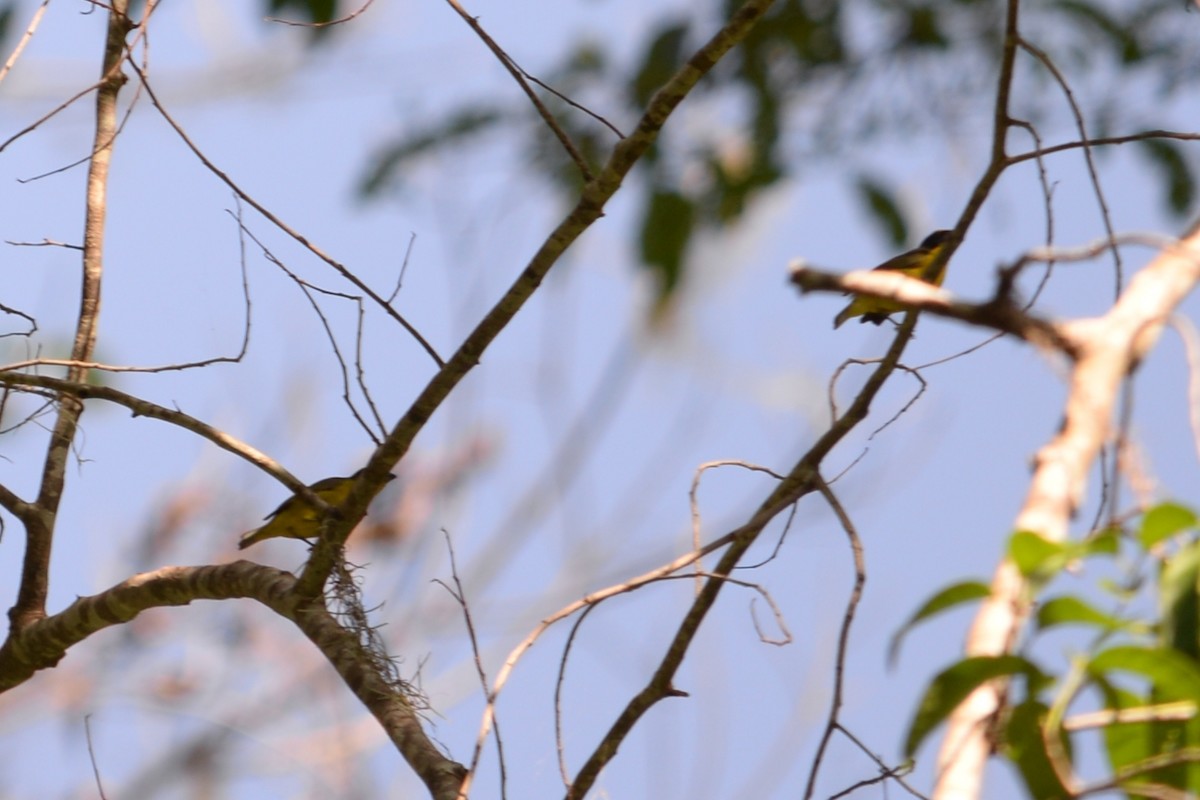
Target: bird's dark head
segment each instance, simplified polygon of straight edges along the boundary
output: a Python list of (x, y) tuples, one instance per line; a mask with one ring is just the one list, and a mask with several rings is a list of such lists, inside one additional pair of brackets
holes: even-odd
[(953, 231), (949, 230), (937, 230), (932, 233), (921, 242), (920, 247), (924, 249), (934, 249), (947, 243), (953, 235)]

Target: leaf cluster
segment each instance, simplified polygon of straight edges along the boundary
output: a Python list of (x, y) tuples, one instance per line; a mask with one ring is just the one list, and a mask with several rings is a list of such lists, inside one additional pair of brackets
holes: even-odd
[[(1017, 767), (1029, 796), (1041, 800), (1083, 796), (1117, 788), (1130, 796), (1196, 796), (1200, 789), (1200, 522), (1193, 511), (1170, 502), (1148, 510), (1133, 529), (1107, 529), (1078, 542), (1052, 542), (1025, 530), (1011, 536), (1007, 557), (1031, 587), (1028, 599), (1034, 623), (1028, 638), (1013, 654), (968, 656), (937, 673), (931, 680), (911, 720), (904, 744), (905, 758), (913, 758), (930, 733), (975, 689), (994, 680), (1008, 683), (1008, 704), (994, 719), (993, 739), (999, 743), (999, 754)], [(970, 580), (944, 588), (923, 604), (894, 636), (891, 653), (894, 659), (902, 639), (914, 626), (948, 610), (988, 597), (988, 586)], [(1077, 776), (1075, 756), (1079, 737), (1097, 730), (1108, 758), (1109, 775), (1089, 782)], [(1099, 560), (1118, 568), (1120, 580), (1103, 579), (1087, 594), (1059, 592), (1056, 587), (1075, 580), (1082, 564)], [(1058, 636), (1068, 627), (1086, 634), (1082, 647)], [(1068, 653), (1065, 657), (1046, 657), (1045, 652)]]

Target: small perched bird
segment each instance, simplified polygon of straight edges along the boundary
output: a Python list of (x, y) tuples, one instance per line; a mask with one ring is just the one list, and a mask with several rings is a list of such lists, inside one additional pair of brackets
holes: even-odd
[[(950, 230), (937, 230), (924, 239), (919, 246), (894, 257), (875, 267), (874, 270), (887, 270), (896, 271), (911, 277), (921, 279), (926, 268), (937, 256), (949, 241), (952, 234)], [(835, 329), (851, 318), (857, 316), (861, 317), (860, 323), (870, 322), (878, 326), (896, 311), (906, 310), (904, 306), (888, 299), (859, 295), (854, 298), (847, 307), (838, 314), (834, 321)], [(943, 263), (938, 273), (926, 281), (939, 287), (944, 280), (947, 264)]]
[[(239, 551), (265, 539), (279, 537), (306, 539), (317, 535), (320, 515), (317, 509), (299, 495), (293, 495), (263, 519), (269, 520), (263, 526), (242, 534), (238, 544)], [(348, 498), (355, 482), (364, 470), (360, 469), (349, 477), (327, 477), (308, 486), (319, 497), (332, 506), (338, 506)], [(389, 481), (396, 476), (389, 474)]]

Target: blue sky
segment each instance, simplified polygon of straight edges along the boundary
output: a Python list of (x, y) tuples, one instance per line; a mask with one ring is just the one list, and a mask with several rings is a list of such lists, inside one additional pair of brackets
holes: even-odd
[[(644, 324), (650, 286), (633, 261), (631, 197), (619, 195), (416, 442), (413, 457), (428, 463), (476, 438), (490, 453), (458, 488), (437, 495), (417, 541), (397, 550), (363, 549), (366, 600), (408, 668), (420, 663), (439, 738), (460, 761), (469, 757), (482, 705), (459, 614), (433, 578), (449, 578), (440, 528), (452, 536), (464, 575), (478, 575), (489, 542), (506, 531), (516, 538), (493, 580), (467, 584), (490, 673), (536, 622), (582, 594), (639, 573), (686, 550), (690, 537), (688, 488), (699, 463), (729, 457), (786, 471), (827, 421), (826, 382), (842, 359), (880, 355), (889, 335), (868, 325), (830, 329), (841, 298), (796, 295), (786, 283), (788, 261), (799, 256), (836, 270), (870, 266), (889, 256), (834, 163), (809, 167), (761, 200), (742, 226), (699, 243), (677, 313), (656, 330)], [(411, 235), (417, 236), (397, 307), (447, 354), (515, 277), (562, 211), (511, 140), (443, 154), (408, 172), (402, 192), (376, 205), (356, 203), (352, 189), (369, 152), (393, 134), (465, 99), (517, 90), (457, 17), (441, 5), (381, 5), (329, 47), (306, 56), (295, 32), (263, 27), (233, 4), (164, 6), (151, 46), (156, 89), (202, 150), (247, 191), (377, 288), (391, 289)], [(156, 611), (140, 622), (141, 658), (120, 654), (121, 632), (109, 631), (70, 651), (60, 676), (44, 674), (6, 696), (0, 767), (12, 797), (67, 796), (91, 783), (81, 717), (90, 712), (100, 767), (116, 787), (188, 736), (224, 730), (237, 741), (227, 762), (245, 796), (413, 791), (408, 773), (348, 693), (339, 691), (292, 631), (255, 606)], [(868, 591), (851, 638), (846, 724), (891, 762), (924, 681), (958, 655), (967, 615), (958, 611), (913, 633), (895, 671), (882, 663), (888, 638), (921, 600), (948, 582), (991, 574), (1027, 486), (1030, 460), (1061, 417), (1063, 364), (1005, 340), (924, 373), (930, 385), (917, 406), (868, 443), (867, 436), (907, 400), (914, 383), (898, 375), (877, 401), (871, 419), (825, 462), (830, 477), (870, 450), (835, 486), (867, 545)], [(727, 590), (677, 681), (692, 697), (664, 702), (648, 714), (599, 784), (610, 797), (793, 797), (802, 785), (828, 703), (834, 642), (852, 574), (844, 537), (818, 497), (806, 498), (776, 559), (746, 577), (769, 589), (796, 640), (784, 648), (757, 641), (749, 591)], [(240, 271), (231, 193), (202, 168), (143, 99), (117, 144), (99, 358), (110, 363), (157, 364), (235, 353), (241, 337)], [(86, 417), (56, 545), (53, 607), (156, 565), (233, 559), (236, 536), (287, 494), (255, 470), (171, 427), (93, 403)], [(345, 409), (327, 344), (304, 299), (251, 245), (247, 262), (253, 300), (252, 350), (242, 364), (181, 373), (118, 376), (111, 384), (207, 420), (269, 452), (306, 481), (354, 470), (370, 446)], [(654, 667), (690, 595), (690, 581), (653, 586), (604, 605), (584, 625), (566, 676), (567, 752), (575, 767)], [(14, 182), (79, 158), (88, 149), (90, 104), (82, 103), (0, 154), (0, 240), (78, 240), (81, 169), (32, 183)], [(57, 5), (0, 94), (0, 136), (7, 136), (92, 79), (102, 18)], [(567, 627), (559, 626), (526, 657), (500, 703), (512, 797), (553, 796), (558, 790), (551, 693)], [(949, 228), (984, 162), (984, 126), (873, 147), (869, 163), (887, 169), (921, 224)], [(1197, 458), (1186, 416), (1186, 371), (1179, 342), (1169, 333), (1139, 373), (1134, 428), (1162, 497), (1189, 498)], [(546, 69), (577, 30), (632, 43), (661, 9), (609, 2), (555, 8), (529, 3), (472, 9), (528, 70)], [(969, 299), (989, 296), (995, 266), (1041, 243), (1042, 213), (1031, 167), (1007, 175), (957, 253), (945, 286)], [(45, 348), (60, 348), (75, 309), (77, 261), (68, 250), (4, 247), (5, 303), (38, 315)], [(369, 379), (386, 419), (395, 419), (431, 374), (431, 363), (403, 332), (373, 316), (366, 331)], [(1119, 149), (1101, 162), (1116, 230), (1176, 231), (1143, 164)], [(1067, 154), (1053, 161), (1058, 241), (1077, 245), (1103, 235), (1080, 157)], [(706, 474), (700, 493), (706, 539), (744, 520), (770, 482), (729, 468)], [(185, 491), (212, 500), (165, 562), (129, 566), (147, 516)], [(1040, 308), (1049, 314), (1101, 313), (1112, 297), (1109, 266), (1061, 265)], [(927, 316), (904, 360), (914, 366), (954, 354), (987, 334)], [(0, 482), (29, 497), (44, 443), (36, 429), (6, 436)], [(366, 776), (305, 760), (331, 720), (371, 768)], [(339, 289), (329, 270), (251, 213), (248, 224), (290, 268)], [(873, 773), (871, 763), (839, 743), (823, 772), (822, 797)], [(261, 728), (236, 715), (244, 702), (308, 704)], [(11, 519), (0, 552), (0, 586), (15, 586), (21, 539)], [(303, 546), (285, 541), (246, 555), (292, 570)], [(587, 431), (577, 472), (553, 457), (566, 431)], [(673, 134), (722, 124), (703, 107), (683, 107)], [(488, 750), (477, 796), (497, 796), (494, 751)], [(120, 665), (81, 694), (71, 692), (96, 663)], [(339, 334), (352, 340), (353, 309), (331, 305)], [(595, 395), (609, 391), (604, 414), (575, 425)], [(511, 511), (526, 494), (547, 499), (532, 518)], [(61, 769), (32, 769), (33, 755), (57, 750)], [(928, 745), (913, 781), (926, 786), (933, 753)], [(182, 700), (161, 689), (168, 676), (190, 687)], [(768, 555), (782, 528), (777, 523), (750, 562)], [(838, 395), (845, 401), (861, 374), (850, 370)], [(1127, 275), (1151, 254), (1129, 250)]]

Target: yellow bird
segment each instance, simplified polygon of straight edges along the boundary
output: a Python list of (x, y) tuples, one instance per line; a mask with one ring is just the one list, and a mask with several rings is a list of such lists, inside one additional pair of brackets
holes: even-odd
[[(318, 535), (321, 516), (315, 507), (298, 495), (293, 495), (263, 519), (269, 520), (262, 526), (241, 535), (238, 545), (239, 551), (265, 539), (279, 537), (305, 539)], [(360, 469), (349, 477), (327, 477), (308, 486), (317, 496), (332, 506), (338, 506), (348, 498), (355, 482), (364, 470)], [(389, 481), (396, 476), (389, 474)]]
[[(875, 267), (874, 270), (885, 270), (896, 271), (914, 278), (922, 279), (924, 271), (950, 241), (952, 230), (937, 230), (924, 239), (919, 246), (894, 257)], [(905, 310), (905, 306), (888, 299), (859, 295), (854, 298), (849, 305), (838, 314), (834, 321), (835, 330), (852, 317), (861, 316), (860, 323), (870, 322), (878, 326), (894, 312)], [(935, 286), (940, 286), (944, 280), (947, 264), (943, 263), (938, 273), (926, 281)]]

